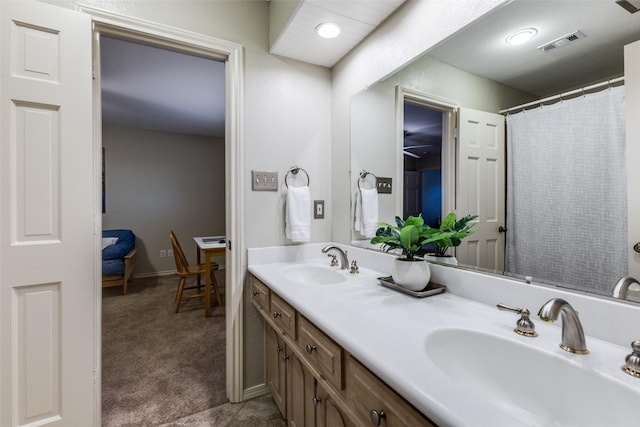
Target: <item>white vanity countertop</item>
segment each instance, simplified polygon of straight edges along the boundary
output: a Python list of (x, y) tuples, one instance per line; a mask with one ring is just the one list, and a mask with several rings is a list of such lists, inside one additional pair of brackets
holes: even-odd
[[(616, 345), (587, 336), (590, 356), (579, 356), (566, 353), (558, 347), (561, 337), (559, 325), (547, 324), (537, 319), (533, 307), (529, 307), (540, 336), (536, 338), (523, 337), (512, 332), (518, 318), (515, 314), (497, 310), (494, 303), (501, 302), (511, 305), (513, 301), (503, 300), (487, 303), (479, 302), (450, 292), (426, 298), (415, 298), (381, 286), (376, 278), (388, 274), (390, 263), (383, 254), (371, 254), (360, 249), (339, 245), (349, 249), (350, 259), (357, 259), (361, 273), (357, 275), (338, 270), (347, 279), (343, 283), (326, 285), (301, 284), (286, 279), (286, 270), (301, 263), (328, 266), (328, 258), (319, 251), (324, 244), (289, 247), (283, 251), (276, 248), (249, 249), (249, 271), (320, 328), (427, 416), (440, 426), (506, 426), (537, 425), (534, 413), (529, 420), (526, 414), (517, 418), (500, 409), (500, 402), (495, 402), (492, 397), (466, 390), (464, 382), (453, 380), (436, 367), (426, 353), (426, 340), (431, 332), (445, 328), (472, 329), (537, 346), (571, 359), (577, 364), (589, 363), (593, 367), (616, 377), (620, 382), (640, 389), (640, 381), (621, 372), (620, 367), (629, 351), (627, 347)], [(619, 363), (598, 356), (605, 353)], [(448, 286), (454, 284), (439, 280)], [(437, 267), (431, 270), (437, 274)]]

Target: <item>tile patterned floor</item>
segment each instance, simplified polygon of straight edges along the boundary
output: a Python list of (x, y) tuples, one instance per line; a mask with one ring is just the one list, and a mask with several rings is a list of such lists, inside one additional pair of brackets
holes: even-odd
[(192, 415), (177, 420), (158, 427), (286, 427), (286, 422), (282, 417), (275, 404), (270, 396), (266, 396), (235, 404), (229, 403)]

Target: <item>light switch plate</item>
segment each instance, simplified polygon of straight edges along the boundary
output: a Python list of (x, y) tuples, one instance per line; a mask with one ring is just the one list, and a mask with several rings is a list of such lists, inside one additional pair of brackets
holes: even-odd
[(377, 186), (378, 193), (381, 194), (391, 194), (392, 192), (392, 178), (380, 177), (378, 177), (376, 182)]
[(277, 191), (278, 187), (278, 172), (256, 171), (251, 171), (252, 177), (251, 176), (252, 183), (252, 191)]
[(314, 219), (323, 219), (324, 217), (324, 200), (314, 200)]

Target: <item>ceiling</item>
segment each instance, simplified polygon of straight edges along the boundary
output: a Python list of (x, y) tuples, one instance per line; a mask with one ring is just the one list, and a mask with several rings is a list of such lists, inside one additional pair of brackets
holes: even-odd
[[(611, 0), (515, 0), (506, 6), (499, 8), (455, 34), (428, 52), (429, 56), (456, 67), (520, 90), (542, 97), (623, 74), (623, 46), (640, 38), (640, 12), (631, 14)], [(505, 38), (517, 29), (535, 27), (539, 32), (533, 39), (523, 45), (513, 46), (506, 44)], [(577, 30), (582, 32), (587, 36), (558, 48), (543, 53), (538, 47)]]
[[(270, 52), (274, 54), (296, 59), (306, 62), (331, 68), (335, 64), (400, 6), (406, 0), (303, 0), (298, 3), (297, 7), (276, 39), (272, 44)], [(322, 39), (314, 32), (319, 23), (332, 22), (339, 24), (342, 30), (339, 37), (332, 39)]]
[[(544, 96), (621, 74), (623, 70), (623, 44), (640, 39), (640, 12), (631, 14), (611, 0), (514, 0), (458, 32), (427, 52), (431, 57), (475, 74), (539, 96)], [(224, 137), (225, 79), (224, 63), (199, 57), (103, 36), (100, 44), (103, 124), (169, 132)], [(330, 67), (347, 53), (398, 7), (409, 7), (411, 2), (403, 5), (403, 0), (306, 0), (300, 2), (272, 48), (272, 53)], [(329, 40), (317, 40), (314, 31), (318, 22), (334, 18), (343, 28), (343, 37)], [(520, 46), (507, 46), (504, 40), (511, 31), (528, 27), (538, 28), (538, 35), (528, 43)], [(576, 30), (582, 31), (586, 37), (549, 52), (541, 52), (537, 47)]]
[(109, 37), (102, 36), (100, 42), (102, 111), (103, 125), (138, 128), (157, 131), (218, 137), (225, 137), (225, 63), (209, 59)]

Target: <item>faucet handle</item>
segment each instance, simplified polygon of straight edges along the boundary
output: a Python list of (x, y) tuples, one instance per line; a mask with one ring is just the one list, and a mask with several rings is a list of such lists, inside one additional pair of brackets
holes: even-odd
[(337, 255), (335, 254), (330, 253), (326, 255), (332, 258), (331, 263), (330, 261), (330, 266), (333, 267), (338, 266)]
[(501, 303), (500, 303), (495, 306), (499, 309), (505, 311), (510, 311), (518, 314), (521, 316), (517, 322), (516, 328), (513, 330), (518, 334), (528, 337), (534, 337), (539, 336), (535, 330), (535, 324), (530, 319), (530, 313), (528, 309), (524, 308), (517, 308), (511, 307)]
[(625, 365), (622, 366), (622, 370), (626, 373), (630, 375), (635, 377), (640, 378), (640, 340), (636, 340), (631, 343), (632, 353), (626, 356), (625, 361)]
[(358, 265), (356, 260), (351, 261), (350, 272), (352, 274), (358, 274), (360, 273)]

